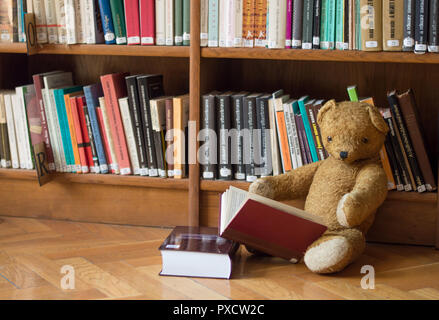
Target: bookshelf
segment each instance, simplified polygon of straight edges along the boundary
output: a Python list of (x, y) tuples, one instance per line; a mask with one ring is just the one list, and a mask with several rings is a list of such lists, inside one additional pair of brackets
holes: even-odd
[[(101, 74), (125, 71), (132, 73), (163, 73), (166, 94), (190, 93), (190, 120), (196, 121), (198, 132), (200, 116), (200, 96), (212, 90), (241, 90), (270, 92), (282, 88), (294, 96), (333, 97), (339, 100), (347, 100), (346, 87), (352, 84), (358, 85), (360, 95), (373, 95), (377, 105), (387, 105), (385, 93), (389, 89), (414, 89), (432, 163), (438, 164), (437, 151), (437, 125), (439, 93), (432, 84), (439, 83), (439, 55), (431, 54), (417, 55), (410, 53), (302, 50), (272, 50), (257, 48), (200, 48), (199, 38), (192, 37), (190, 47), (159, 47), (88, 45), (48, 45), (36, 48), (28, 57), (25, 44), (0, 44), (0, 88), (10, 88), (30, 82), (32, 74), (57, 69), (72, 70), (77, 84), (97, 83)], [(0, 206), (2, 215), (137, 225), (160, 226), (187, 225), (216, 225), (218, 219), (219, 195), (230, 185), (246, 189), (249, 183), (234, 181), (204, 181), (199, 178), (199, 164), (190, 164), (188, 179), (179, 180), (142, 177), (86, 174), (56, 174), (49, 184), (39, 188), (35, 171), (0, 169)], [(438, 193), (409, 193), (389, 192), (387, 199), (378, 212), (374, 226), (367, 235), (369, 240), (383, 242), (439, 246)], [(191, 35), (200, 34), (199, 14), (200, 1), (191, 1)], [(302, 207), (303, 199), (291, 203)]]

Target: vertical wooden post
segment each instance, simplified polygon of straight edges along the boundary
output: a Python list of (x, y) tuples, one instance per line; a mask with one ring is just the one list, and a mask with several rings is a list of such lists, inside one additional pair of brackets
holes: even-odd
[[(436, 217), (436, 241), (435, 246), (438, 251), (439, 249), (439, 199), (437, 198), (436, 198), (437, 203), (436, 208), (437, 208)], [(439, 160), (438, 162), (438, 173), (439, 171)], [(439, 180), (438, 178), (437, 182), (438, 184), (438, 180)], [(434, 191), (437, 192), (439, 191)]]
[[(190, 83), (189, 87), (190, 93), (190, 103), (189, 120), (196, 123), (196, 132), (198, 135), (200, 116), (200, 0), (190, 0), (190, 19), (191, 23), (190, 30), (190, 76), (189, 74)], [(188, 204), (189, 202), (188, 215), (189, 219), (188, 224), (190, 226), (199, 226), (199, 208), (200, 186), (200, 170), (196, 155), (195, 154), (196, 163), (189, 165), (189, 195)], [(188, 144), (195, 143), (195, 150), (198, 151), (198, 141), (192, 141)], [(190, 136), (191, 139), (196, 138)]]

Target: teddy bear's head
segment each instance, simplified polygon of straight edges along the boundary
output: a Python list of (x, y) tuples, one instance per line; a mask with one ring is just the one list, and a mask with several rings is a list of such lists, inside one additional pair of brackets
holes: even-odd
[(317, 121), (319, 125), (324, 146), (329, 154), (336, 159), (350, 163), (359, 160), (367, 159), (375, 157), (379, 152), (383, 145), (387, 133), (389, 129), (377, 108), (369, 104), (360, 102), (346, 102), (336, 103), (335, 100), (329, 100), (322, 108), (318, 114)]

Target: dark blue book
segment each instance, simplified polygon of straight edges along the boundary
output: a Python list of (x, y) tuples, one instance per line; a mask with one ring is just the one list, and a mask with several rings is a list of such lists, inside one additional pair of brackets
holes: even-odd
[(104, 35), (105, 43), (108, 44), (116, 44), (116, 42), (115, 31), (113, 22), (111, 9), (109, 0), (98, 0), (99, 2), (99, 6), (102, 24)]
[(83, 88), (89, 115), (92, 131), (99, 162), (100, 172), (103, 173), (108, 173), (108, 167), (107, 160), (105, 154), (103, 143), (100, 132), (100, 129), (96, 113), (96, 108), (99, 107), (99, 97), (104, 96), (101, 84), (92, 84)]

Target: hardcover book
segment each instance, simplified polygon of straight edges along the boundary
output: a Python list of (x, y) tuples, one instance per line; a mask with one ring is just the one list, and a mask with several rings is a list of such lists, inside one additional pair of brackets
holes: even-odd
[(235, 148), (232, 152), (235, 156), (233, 163), (234, 179), (239, 180), (245, 180), (246, 178), (243, 152), (243, 130), (244, 126), (243, 105), (243, 97), (249, 94), (248, 92), (241, 92), (236, 94), (231, 97), (232, 101), (232, 114), (231, 118), (232, 124), (232, 128), (236, 129), (236, 133), (238, 136), (237, 142), (232, 144), (232, 148)]
[(216, 179), (217, 175), (217, 139), (217, 133), (215, 117), (216, 113), (216, 98), (220, 93), (216, 91), (207, 94), (203, 95), (202, 99), (200, 133), (200, 141), (205, 143), (200, 143), (200, 147), (199, 151), (200, 153), (201, 175), (203, 179), (210, 179), (208, 180)]
[(404, 4), (403, 31), (403, 51), (414, 51), (415, 39), (415, 0), (404, 0)]
[(18, 30), (17, 17), (18, 19), (17, 10), (17, 0), (4, 0), (0, 9), (0, 42), (18, 42)]
[(361, 25), (361, 43), (363, 51), (382, 51), (382, 38), (383, 34), (382, 27), (382, 0), (361, 0), (360, 5), (361, 21), (365, 21)]
[(114, 29), (115, 29), (116, 43), (117, 45), (127, 44), (127, 38), (125, 20), (125, 15), (124, 11), (123, 0), (110, 0), (110, 4), (113, 21)]
[(415, 35), (414, 52), (420, 54), (427, 52), (428, 36), (428, 19), (429, 5), (428, 0), (420, 0), (416, 1), (415, 10)]
[(216, 118), (217, 122), (218, 144), (218, 179), (231, 180), (233, 175), (232, 169), (231, 146), (228, 135), (231, 128), (231, 97), (233, 94), (233, 92), (226, 92), (217, 96), (218, 105), (216, 109), (217, 113)]
[(141, 43), (140, 30), (140, 21), (139, 4), (139, 0), (124, 0), (125, 14), (125, 21), (126, 29), (127, 45), (137, 45)]
[(108, 44), (115, 44), (116, 42), (116, 37), (115, 32), (112, 15), (110, 4), (110, 0), (99, 0), (99, 8), (103, 26), (105, 43)]
[(243, 97), (243, 106), (244, 124), (243, 128), (246, 129), (247, 135), (244, 135), (244, 141), (243, 145), (244, 149), (244, 162), (246, 170), (246, 181), (251, 182), (255, 181), (258, 177), (257, 166), (260, 162), (259, 155), (260, 155), (259, 148), (259, 137), (257, 134), (258, 125), (256, 121), (256, 99), (262, 95), (259, 93), (254, 93)]
[(404, 5), (401, 0), (383, 0), (383, 51), (402, 51), (403, 36)]
[(162, 256), (162, 270), (159, 275), (221, 278), (230, 279), (232, 270), (232, 257), (239, 245), (231, 240), (226, 240), (218, 235), (218, 228), (200, 227), (180, 227), (175, 228), (159, 248)]
[(155, 0), (140, 0), (140, 19), (141, 41), (141, 45), (155, 45)]
[(308, 247), (324, 233), (327, 229), (322, 219), (307, 212), (291, 206), (254, 194), (245, 191), (232, 186), (224, 192), (221, 196), (219, 231), (220, 236), (246, 245), (265, 253), (286, 259), (294, 263), (299, 261)]
[(174, 178), (180, 179), (186, 176), (188, 171), (188, 164), (187, 157), (188, 159), (187, 145), (189, 110), (189, 95), (186, 95), (174, 97), (172, 102), (173, 108), (173, 118), (174, 134), (173, 138), (174, 144), (174, 155), (173, 153), (174, 164), (173, 168)]

